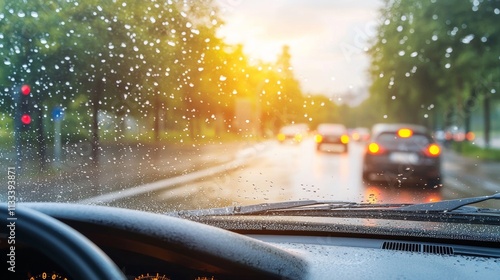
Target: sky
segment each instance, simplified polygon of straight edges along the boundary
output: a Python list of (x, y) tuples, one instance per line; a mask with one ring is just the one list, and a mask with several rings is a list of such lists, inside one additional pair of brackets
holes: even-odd
[(299, 80), (303, 90), (307, 93), (319, 93), (334, 96), (350, 91), (357, 92), (368, 86), (367, 71), (369, 60), (364, 50), (369, 46), (369, 39), (373, 37), (377, 23), (378, 10), (382, 0), (218, 0), (222, 10), (222, 17), (225, 23), (219, 31), (219, 35), (229, 44), (243, 44), (245, 53), (252, 59), (274, 62), (285, 44), (289, 46), (295, 75)]

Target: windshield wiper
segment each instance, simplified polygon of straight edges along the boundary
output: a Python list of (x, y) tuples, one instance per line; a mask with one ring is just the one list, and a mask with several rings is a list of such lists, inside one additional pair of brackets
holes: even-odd
[[(495, 194), (487, 196), (483, 196), (467, 198), (448, 200), (430, 203), (415, 204), (398, 208), (399, 211), (417, 211), (422, 212), (420, 211), (431, 212), (450, 212), (469, 205), (485, 201), (490, 200), (500, 199), (500, 193)], [(478, 208), (473, 207), (477, 210)], [(498, 210), (497, 208), (493, 210)]]
[(311, 210), (320, 211), (340, 209), (358, 209), (381, 208), (385, 209), (397, 207), (407, 206), (412, 204), (384, 204), (362, 203), (343, 201), (327, 201), (305, 200), (300, 200), (298, 201), (292, 201), (272, 203), (266, 203), (244, 206), (232, 206), (220, 208), (216, 208), (195, 210), (184, 210), (173, 213), (166, 213), (167, 215), (186, 216), (209, 216), (232, 215), (255, 215), (273, 213), (277, 213), (281, 211), (298, 211)]
[(266, 203), (244, 206), (234, 206), (208, 209), (180, 211), (173, 213), (167, 213), (167, 215), (184, 216), (217, 216), (240, 215), (265, 215), (269, 214), (292, 215), (313, 215), (321, 213), (321, 216), (338, 211), (344, 212), (348, 210), (351, 215), (356, 213), (361, 214), (366, 211), (377, 211), (381, 213), (392, 214), (398, 213), (405, 215), (412, 213), (419, 214), (424, 213), (440, 213), (447, 214), (451, 213), (476, 214), (489, 214), (500, 215), (500, 209), (485, 209), (474, 207), (465, 207), (468, 205), (492, 199), (500, 199), (500, 193), (493, 195), (449, 200), (431, 203), (411, 204), (386, 204), (360, 203), (344, 201), (321, 201), (311, 200), (295, 201), (272, 203)]
[(220, 208), (216, 208), (193, 210), (183, 210), (176, 212), (170, 213), (166, 213), (167, 215), (192, 216), (224, 215), (236, 215), (253, 214), (267, 211), (287, 209), (305, 206), (316, 205), (319, 202), (312, 200), (304, 200), (302, 201), (292, 201), (272, 203), (266, 203), (244, 206), (232, 206)]

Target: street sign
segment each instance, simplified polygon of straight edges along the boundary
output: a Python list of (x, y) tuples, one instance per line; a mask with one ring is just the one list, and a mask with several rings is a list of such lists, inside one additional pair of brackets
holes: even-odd
[(52, 118), (54, 122), (54, 163), (56, 167), (60, 167), (61, 163), (62, 146), (61, 135), (61, 126), (62, 120), (64, 116), (64, 113), (62, 108), (58, 106), (57, 106), (53, 108), (52, 113)]
[(62, 108), (58, 106), (57, 106), (53, 108), (52, 113), (52, 119), (55, 121), (62, 120), (63, 116), (64, 118), (64, 113)]

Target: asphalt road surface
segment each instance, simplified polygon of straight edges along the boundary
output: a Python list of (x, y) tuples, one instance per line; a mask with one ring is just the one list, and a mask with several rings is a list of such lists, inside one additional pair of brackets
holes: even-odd
[[(349, 153), (344, 153), (333, 146), (316, 152), (315, 143), (310, 138), (300, 143), (288, 143), (282, 144), (272, 140), (257, 144), (243, 143), (200, 145), (193, 147), (163, 146), (153, 147), (147, 146), (105, 147), (99, 168), (91, 167), (83, 150), (67, 154), (64, 168), (48, 171), (34, 181), (30, 173), (23, 174), (27, 181), (20, 180), (16, 193), (19, 201), (44, 201), (75, 202), (117, 206), (159, 212), (178, 210), (207, 208), (306, 199), (380, 203), (417, 203), (492, 194), (500, 191), (500, 163), (486, 162), (475, 159), (463, 158), (451, 152), (445, 151), (442, 158), (443, 186), (437, 188), (429, 187), (417, 187), (413, 184), (405, 184), (393, 179), (367, 184), (361, 180), (362, 158), (365, 147), (364, 143), (349, 143)], [(6, 193), (0, 193), (0, 200), (5, 200)], [(499, 207), (490, 203), (480, 206)]]
[(468, 196), (488, 195), (500, 190), (495, 183), (482, 184), (476, 177), (471, 178), (456, 160), (444, 154), (443, 161), (444, 178), (442, 187), (416, 187), (411, 184), (403, 184), (394, 179), (365, 185), (361, 178), (362, 156), (365, 146), (361, 143), (350, 143), (349, 153), (342, 153), (333, 146), (324, 151), (316, 151), (314, 142), (310, 138), (300, 143), (289, 143), (281, 144), (271, 141), (252, 149), (246, 149), (230, 164), (209, 172), (215, 175), (200, 174), (189, 177), (178, 176), (175, 181), (164, 181), (157, 184), (141, 186), (128, 193), (116, 193), (105, 196), (92, 197), (81, 202), (103, 204), (158, 212), (253, 204), (257, 203), (307, 199), (383, 203), (414, 203), (429, 202)]

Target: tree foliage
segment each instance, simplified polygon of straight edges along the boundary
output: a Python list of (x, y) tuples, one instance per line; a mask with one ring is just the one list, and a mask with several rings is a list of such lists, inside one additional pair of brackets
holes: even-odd
[[(305, 98), (291, 66), (291, 51), (286, 45), (275, 63), (254, 62), (250, 63), (241, 46), (228, 45), (215, 34), (222, 23), (215, 1), (160, 1), (150, 0), (112, 1), (35, 0), (31, 1), (1, 1), (0, 26), (0, 53), (4, 60), (0, 66), (1, 98), (0, 111), (11, 114), (15, 105), (12, 98), (14, 86), (29, 82), (37, 98), (40, 111), (39, 127), (50, 124), (50, 109), (57, 105), (63, 108), (72, 125), (79, 123), (78, 131), (87, 130), (83, 135), (93, 144), (96, 155), (101, 135), (110, 133), (121, 139), (127, 132), (126, 119), (135, 119), (139, 131), (153, 131), (156, 141), (171, 130), (182, 131), (194, 138), (202, 136), (204, 126), (215, 127), (218, 133), (235, 131), (236, 102), (242, 98), (251, 102), (260, 130), (276, 131), (282, 124), (307, 120), (304, 107)], [(105, 121), (116, 122), (116, 128), (99, 131)]]
[(498, 91), (498, 61), (500, 53), (499, 41), (500, 37), (497, 26), (500, 19), (500, 2), (495, 0), (473, 1), (435, 1), (419, 0), (415, 1), (387, 0), (381, 12), (381, 20), (377, 30), (377, 35), (369, 52), (372, 61), (370, 69), (370, 74), (373, 81), (370, 90), (372, 94), (371, 100), (381, 105), (390, 120), (402, 121), (437, 126), (439, 121), (441, 127), (452, 124), (462, 126), (466, 123), (472, 106), (478, 97), (489, 98), (490, 93)]

